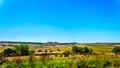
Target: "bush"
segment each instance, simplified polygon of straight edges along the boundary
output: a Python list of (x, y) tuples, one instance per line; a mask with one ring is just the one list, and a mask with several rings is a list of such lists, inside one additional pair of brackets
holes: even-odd
[(70, 51), (67, 50), (63, 52), (64, 57), (68, 57), (70, 55)]
[(34, 54), (35, 52), (35, 50), (30, 50), (30, 54)]
[(3, 53), (4, 56), (12, 56), (16, 54), (17, 53), (17, 49), (13, 47), (8, 47), (4, 49), (2, 53)]
[(30, 54), (29, 47), (27, 44), (19, 44), (21, 45), (17, 45), (5, 48), (2, 52), (3, 55), (5, 56), (9, 56), (18, 55), (16, 56), (23, 55), (29, 55)]
[(84, 53), (89, 53), (90, 51), (88, 47), (86, 47), (82, 48), (84, 49)]
[(17, 49), (17, 55), (29, 55), (30, 53), (29, 49), (29, 45), (25, 44), (19, 44), (21, 45), (17, 45), (13, 46)]
[(76, 53), (83, 53), (83, 48), (81, 47), (73, 46), (72, 49), (73, 52)]
[(112, 51), (113, 52), (116, 54), (116, 58), (117, 56), (117, 54), (120, 53), (120, 46), (115, 46)]
[(60, 49), (59, 48), (56, 50), (60, 52)]
[(27, 44), (22, 44), (21, 43), (20, 48), (21, 55), (29, 55), (29, 45)]
[(39, 48), (38, 52), (42, 52), (41, 48), (40, 50)]
[(84, 47), (73, 46), (72, 49), (73, 52), (76, 53), (92, 53), (94, 51), (90, 48), (86, 47), (82, 48)]

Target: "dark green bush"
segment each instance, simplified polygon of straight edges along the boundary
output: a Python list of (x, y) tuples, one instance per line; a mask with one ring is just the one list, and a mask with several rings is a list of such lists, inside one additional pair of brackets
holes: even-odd
[(94, 51), (92, 49), (87, 47), (83, 47), (73, 46), (72, 49), (73, 52), (76, 53), (82, 53), (80, 54), (87, 53), (92, 53)]
[(17, 51), (17, 49), (13, 47), (8, 47), (4, 49), (2, 53), (3, 53), (4, 56), (11, 56), (16, 55)]
[(68, 57), (70, 55), (70, 51), (67, 50), (63, 52), (64, 57)]
[(112, 51), (113, 52), (116, 54), (116, 58), (117, 56), (117, 54), (120, 53), (120, 46), (115, 46)]
[(17, 49), (17, 53), (15, 54), (20, 55), (29, 55), (30, 53), (29, 49), (29, 45), (27, 44), (19, 44), (21, 45), (17, 45), (13, 46)]

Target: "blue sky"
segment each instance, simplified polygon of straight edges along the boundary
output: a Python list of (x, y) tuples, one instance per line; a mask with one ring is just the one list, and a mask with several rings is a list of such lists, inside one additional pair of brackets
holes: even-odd
[(0, 0), (0, 40), (3, 41), (24, 41), (45, 42), (50, 41), (69, 42), (120, 42), (120, 1), (118, 0)]

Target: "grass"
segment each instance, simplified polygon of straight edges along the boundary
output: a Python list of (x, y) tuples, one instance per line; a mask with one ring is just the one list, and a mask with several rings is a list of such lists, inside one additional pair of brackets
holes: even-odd
[[(77, 44), (76, 46), (84, 47), (88, 47), (93, 49), (94, 52), (100, 52), (100, 54), (92, 55), (94, 54), (86, 55), (78, 55), (66, 57), (59, 57), (49, 58), (50, 56), (46, 58), (46, 57), (39, 58), (41, 57), (39, 56), (22, 56), (7, 57), (8, 60), (4, 61), (0, 66), (0, 68), (120, 68), (120, 55), (118, 55), (117, 59), (114, 54), (111, 52), (113, 48), (116, 45), (99, 44), (101, 45), (96, 44), (92, 45), (94, 44)], [(39, 49), (40, 49), (44, 51), (45, 49), (49, 50), (49, 49), (53, 51), (53, 52), (57, 52), (57, 49), (60, 49), (61, 53), (62, 52), (66, 50), (71, 50), (72, 45), (56, 45), (54, 46), (47, 46), (40, 48), (42, 47), (38, 48), (36, 47), (35, 49), (38, 49), (34, 51), (36, 51), (36, 54)], [(35, 47), (31, 47), (33, 50), (34, 48)], [(38, 58), (35, 58), (36, 57)], [(11, 60), (13, 61), (10, 61)]]
[(87, 45), (83, 44), (85, 45), (78, 44), (80, 45), (76, 45), (82, 47), (87, 47), (92, 48), (94, 52), (111, 52), (115, 45), (103, 45), (105, 44), (102, 45), (98, 44), (100, 45), (96, 44), (98, 45), (93, 44), (95, 45), (88, 45), (90, 44)]
[(6, 62), (1, 65), (0, 64), (0, 68), (119, 68), (120, 66), (120, 57), (117, 58), (113, 57), (104, 57), (90, 56), (85, 56), (81, 58), (68, 58), (70, 57), (64, 58), (60, 58), (48, 59), (44, 59), (40, 60), (42, 59), (33, 60), (29, 61), (30, 60), (21, 60), (20, 62), (14, 61)]

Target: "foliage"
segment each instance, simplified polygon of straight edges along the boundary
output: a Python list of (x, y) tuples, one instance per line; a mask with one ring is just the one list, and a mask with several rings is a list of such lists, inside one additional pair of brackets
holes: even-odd
[(70, 55), (70, 51), (67, 50), (63, 52), (64, 57), (68, 57)]
[(13, 46), (17, 49), (18, 56), (19, 54), (22, 55), (29, 55), (30, 54), (29, 49), (29, 45), (27, 44), (19, 44), (21, 45), (17, 45)]
[(0, 68), (119, 68), (120, 66), (120, 58), (113, 58), (109, 57), (105, 58), (104, 56), (104, 58), (98, 57), (92, 57), (94, 56), (90, 57), (77, 58), (73, 59), (75, 58), (59, 58), (55, 59), (55, 58), (50, 60), (50, 59), (39, 60), (35, 60), (33, 56), (32, 57), (31, 55), (29, 60), (22, 60), (22, 61), (18, 63), (15, 61), (10, 62), (6, 62), (1, 65), (0, 64)]
[(2, 53), (3, 53), (4, 56), (12, 56), (16, 54), (17, 50), (16, 48), (12, 47), (8, 47), (4, 49)]
[(24, 55), (29, 55), (30, 53), (29, 49), (29, 45), (25, 44), (21, 44), (19, 45), (12, 46), (5, 48), (2, 52), (2, 54), (5, 56), (12, 56), (17, 55), (15, 56)]
[(92, 49), (87, 47), (83, 47), (73, 46), (72, 49), (73, 52), (76, 53), (82, 53), (80, 54), (85, 53), (92, 53), (94, 51)]
[(39, 48), (38, 52), (42, 52), (41, 48), (40, 50)]
[(117, 54), (120, 53), (120, 46), (115, 46), (112, 51), (113, 52), (116, 54), (116, 58), (117, 56)]
[(29, 45), (27, 44), (20, 44), (19, 47), (20, 45), (20, 49), (21, 55), (29, 55)]
[(30, 50), (30, 54), (34, 54), (35, 52), (35, 50)]
[(81, 47), (73, 46), (72, 49), (73, 52), (78, 53), (83, 53), (83, 48)]

